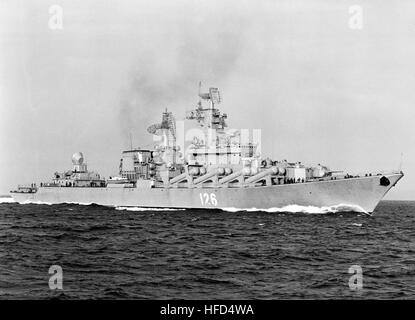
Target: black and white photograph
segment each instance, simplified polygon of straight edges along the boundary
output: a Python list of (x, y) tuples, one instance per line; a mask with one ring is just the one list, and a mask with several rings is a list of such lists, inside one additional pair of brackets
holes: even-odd
[(252, 301), (313, 300), (415, 300), (415, 1), (406, 0), (135, 0), (0, 0), (0, 300), (115, 300), (156, 301), (148, 319), (230, 317), (247, 319), (264, 311)]

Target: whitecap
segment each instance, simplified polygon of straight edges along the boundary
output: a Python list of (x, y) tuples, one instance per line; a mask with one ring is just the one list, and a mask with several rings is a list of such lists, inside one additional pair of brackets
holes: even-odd
[(94, 205), (94, 203), (90, 202), (89, 203), (85, 202), (86, 203), (80, 202), (62, 202), (65, 204), (71, 204), (80, 205), (87, 206)]
[(28, 200), (23, 201), (25, 202), (20, 202), (20, 204), (32, 204), (47, 205), (53, 205), (53, 203), (42, 201), (36, 200), (38, 201)]
[(319, 207), (313, 206), (303, 206), (294, 204), (278, 208), (277, 207), (264, 209), (258, 208), (220, 208), (224, 211), (231, 212), (248, 211), (246, 212), (262, 211), (270, 213), (286, 212), (291, 213), (299, 213), (318, 214), (322, 214), (342, 212), (355, 212), (368, 213), (364, 209), (359, 206), (355, 205), (339, 204), (340, 205)]
[(11, 197), (7, 197), (7, 196), (5, 197), (0, 197), (0, 203), (13, 203), (17, 202)]
[(116, 210), (136, 211), (182, 211), (187, 209), (179, 208), (165, 208), (141, 207), (125, 207), (119, 206), (121, 207), (115, 207)]

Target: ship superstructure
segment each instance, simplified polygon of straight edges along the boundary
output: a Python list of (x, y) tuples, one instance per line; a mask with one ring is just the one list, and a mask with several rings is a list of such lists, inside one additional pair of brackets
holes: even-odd
[(339, 171), (332, 171), (324, 165), (306, 166), (299, 162), (291, 162), (263, 157), (258, 146), (258, 141), (244, 141), (239, 131), (227, 130), (227, 114), (221, 112), (218, 107), (222, 100), (219, 90), (211, 87), (207, 93), (199, 93), (199, 100), (194, 108), (186, 113), (186, 121), (192, 122), (197, 129), (186, 135), (190, 141), (187, 145), (181, 144), (174, 116), (167, 109), (163, 112), (161, 122), (148, 127), (148, 132), (157, 137), (158, 143), (151, 149), (132, 148), (123, 152), (120, 160), (118, 174), (105, 179), (95, 172), (89, 172), (82, 153), (73, 154), (73, 169), (62, 173), (55, 173), (51, 182), (19, 188), (11, 194), (19, 202), (29, 201), (94, 203), (103, 205), (152, 207), (269, 209), (291, 205), (327, 207), (343, 205), (356, 207), (371, 213), (383, 196), (403, 176), (402, 172), (381, 173), (352, 176)]

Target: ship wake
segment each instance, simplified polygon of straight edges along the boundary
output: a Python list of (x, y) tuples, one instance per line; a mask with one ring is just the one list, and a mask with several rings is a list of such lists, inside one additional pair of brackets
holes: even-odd
[(114, 209), (118, 210), (135, 211), (183, 211), (187, 209), (181, 208), (166, 208), (148, 207), (117, 207)]
[(239, 212), (243, 211), (250, 212), (261, 211), (259, 212), (278, 213), (295, 213), (318, 214), (324, 214), (344, 212), (354, 212), (370, 214), (358, 205), (341, 204), (332, 206), (315, 207), (317, 206), (305, 206), (293, 204), (294, 205), (289, 205), (279, 208), (257, 209), (259, 208), (247, 208), (243, 209), (239, 208), (222, 208), (223, 211), (232, 212)]
[(15, 203), (16, 201), (11, 197), (6, 196), (4, 197), (0, 197), (0, 204), (3, 203)]
[[(170, 208), (148, 207), (137, 207), (117, 206), (113, 206), (101, 205), (104, 207), (109, 207), (114, 208), (121, 211), (123, 210), (128, 211), (181, 211), (186, 209), (180, 208)], [(19, 204), (33, 204), (44, 205), (65, 204), (75, 205), (90, 206), (101, 206), (91, 202), (92, 203), (76, 202), (72, 202), (52, 203), (43, 201), (39, 201), (27, 200)], [(16, 202), (11, 197), (11, 202)], [(1, 197), (0, 200), (2, 199)]]
[[(344, 212), (353, 212), (370, 214), (361, 207), (357, 205), (342, 204), (331, 206), (315, 207), (317, 206), (305, 206), (293, 204), (282, 207), (266, 208), (268, 209), (260, 208), (234, 208), (236, 207), (219, 208), (223, 211), (228, 212), (257, 212), (280, 213), (294, 213), (317, 214), (326, 214)], [(112, 206), (109, 206), (121, 211), (135, 211), (139, 212), (148, 211), (179, 211), (190, 210), (183, 208), (174, 208), (168, 207), (164, 208), (158, 207), (113, 206)], [(19, 204), (29, 204), (50, 205), (54, 205), (52, 203), (41, 201), (27, 200)], [(0, 203), (17, 203), (12, 197), (0, 197)], [(97, 205), (92, 203), (64, 202), (60, 204), (70, 204), (90, 206)]]

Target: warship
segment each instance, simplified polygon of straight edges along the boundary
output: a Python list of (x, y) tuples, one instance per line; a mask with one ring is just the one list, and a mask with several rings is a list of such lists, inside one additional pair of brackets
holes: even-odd
[(183, 121), (190, 122), (195, 128), (186, 132), (187, 146), (180, 142), (179, 131), (173, 114), (166, 109), (163, 113), (161, 122), (150, 126), (147, 130), (158, 142), (151, 148), (131, 148), (122, 152), (118, 173), (106, 179), (88, 168), (81, 151), (72, 155), (72, 169), (62, 172), (55, 172), (51, 181), (18, 186), (11, 194), (15, 201), (21, 203), (44, 203), (53, 204), (66, 203), (93, 204), (120, 207), (221, 209), (226, 210), (269, 210), (293, 206), (327, 208), (347, 208), (353, 211), (373, 212), (380, 201), (385, 195), (403, 176), (402, 170), (352, 175), (339, 171), (332, 171), (325, 165), (307, 166), (299, 162), (292, 162), (263, 157), (257, 141), (243, 141), (240, 131), (227, 129), (227, 114), (221, 112), (217, 106), (223, 101), (218, 88), (211, 88), (206, 92), (201, 92), (199, 84), (199, 99), (194, 108), (188, 111)]

